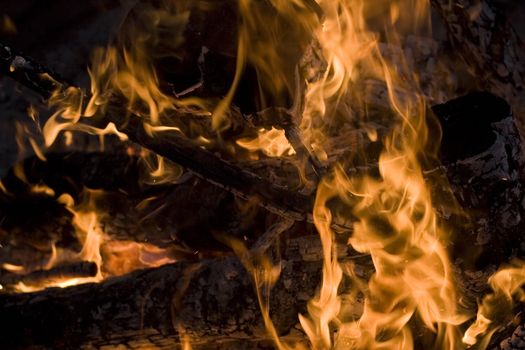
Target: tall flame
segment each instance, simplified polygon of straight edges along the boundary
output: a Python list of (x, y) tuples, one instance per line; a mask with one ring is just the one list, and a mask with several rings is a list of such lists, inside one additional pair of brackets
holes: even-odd
[[(451, 267), (446, 248), (448, 234), (440, 227), (420, 162), (424, 155), (428, 133), (425, 121), (425, 101), (419, 90), (414, 76), (404, 75), (402, 57), (395, 61), (383, 54), (384, 49), (365, 22), (366, 3), (358, 0), (328, 0), (320, 3), (327, 16), (319, 38), (329, 60), (329, 70), (324, 80), (308, 92), (315, 95), (311, 109), (323, 113), (330, 98), (343, 96), (350, 88), (367, 79), (374, 80), (385, 87), (390, 107), (396, 117), (390, 134), (383, 142), (384, 148), (379, 159), (378, 175), (349, 175), (341, 165), (332, 176), (323, 180), (318, 189), (314, 212), (315, 223), (321, 237), (324, 255), (323, 276), (320, 292), (308, 305), (309, 314), (299, 318), (315, 349), (339, 348), (354, 349), (413, 349), (415, 342), (425, 342), (424, 348), (461, 348), (461, 334), (457, 326), (469, 318), (459, 310)], [(341, 311), (343, 306), (339, 288), (344, 274), (335, 254), (334, 232), (330, 228), (332, 214), (328, 202), (337, 197), (350, 208), (344, 216), (356, 218), (353, 233), (348, 242), (356, 251), (370, 255), (375, 269), (364, 291), (361, 284), (355, 282), (347, 293), (354, 295), (358, 292), (365, 295), (364, 309), (358, 320), (346, 319)], [(392, 1), (387, 8), (391, 21), (386, 26), (386, 38), (394, 43), (398, 40), (398, 33), (393, 30), (400, 23), (413, 23), (413, 30), (428, 17), (426, 1), (415, 1), (419, 10), (413, 22), (401, 13), (414, 1)], [(430, 339), (415, 339), (410, 322), (417, 318), (435, 335)], [(333, 337), (332, 327), (338, 328), (337, 336)]]

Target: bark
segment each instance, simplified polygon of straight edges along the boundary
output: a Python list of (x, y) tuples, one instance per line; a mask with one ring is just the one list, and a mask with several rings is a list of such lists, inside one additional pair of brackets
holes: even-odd
[(475, 1), (471, 0), (431, 0), (431, 4), (443, 20), (447, 29), (450, 42), (469, 67), (474, 68), (477, 78), (483, 79), (484, 88), (506, 99), (512, 106), (520, 123), (520, 129), (523, 138), (524, 127), (523, 122), (525, 115), (525, 62), (523, 58), (525, 54), (525, 47), (521, 39), (506, 18), (504, 13), (498, 9), (494, 1), (490, 0)]
[[(184, 247), (177, 256), (182, 259), (193, 259), (224, 252), (228, 248), (215, 238), (217, 231), (245, 240), (248, 245), (256, 244), (264, 250), (281, 231), (278, 224), (275, 233), (261, 237), (273, 223), (284, 221), (287, 230), (296, 221), (283, 219), (253, 204), (240, 203), (230, 192), (200, 179), (189, 172), (182, 174), (178, 181), (156, 184), (147, 176), (150, 170), (139, 157), (120, 154), (71, 152), (46, 154), (46, 162), (34, 157), (17, 164), (1, 182), (8, 193), (0, 193), (0, 242), (4, 247), (0, 252), (0, 262), (41, 268), (38, 262), (47, 261), (51, 252), (51, 242), (55, 242), (59, 247), (77, 251), (81, 249), (72, 226), (72, 214), (55, 200), (63, 194), (71, 195), (77, 206), (85, 203), (90, 190), (98, 190), (90, 210), (96, 210), (101, 228), (110, 239), (143, 242), (165, 248), (171, 246)], [(292, 171), (294, 167), (282, 160), (276, 166), (263, 163), (242, 164), (247, 168), (253, 167), (257, 172), (268, 171), (282, 172), (288, 167)], [(53, 191), (46, 193), (37, 193), (33, 188), (45, 186)], [(273, 181), (277, 183), (276, 176), (288, 176), (286, 171), (283, 175), (272, 174)], [(21, 168), (25, 175), (22, 181), (19, 176)], [(305, 225), (297, 224), (293, 231)]]
[[(66, 348), (70, 348), (95, 341), (103, 341), (114, 335), (149, 333), (152, 329), (166, 337), (177, 337), (179, 328), (183, 327), (186, 333), (197, 339), (206, 340), (226, 338), (232, 339), (259, 340), (267, 339), (262, 323), (256, 295), (249, 275), (235, 257), (205, 261), (199, 264), (183, 263), (165, 266), (152, 270), (137, 271), (127, 276), (106, 281), (100, 284), (88, 284), (65, 289), (51, 289), (37, 293), (0, 296), (0, 324), (2, 331), (0, 339), (6, 348), (22, 348), (32, 345)], [(281, 279), (273, 290), (270, 309), (279, 311), (272, 314), (278, 330), (287, 333), (297, 322), (297, 314), (304, 311), (305, 301), (313, 296), (318, 280), (320, 263), (284, 262)]]
[[(197, 348), (232, 348), (236, 341), (240, 348), (255, 347), (270, 344), (263, 326), (252, 279), (238, 260), (232, 257), (195, 262), (183, 262), (150, 270), (138, 271), (97, 284), (83, 285), (65, 289), (51, 289), (36, 293), (0, 296), (0, 326), (4, 331), (0, 336), (0, 340), (7, 348), (22, 348), (32, 345), (56, 348), (125, 344), (130, 347), (134, 344), (170, 344), (164, 346), (173, 348), (179, 343), (181, 334), (197, 340)], [(470, 139), (456, 139), (457, 147), (443, 150), (447, 168), (437, 169), (442, 175), (447, 173), (459, 202), (475, 215), (468, 231), (463, 224), (464, 216), (447, 216), (445, 209), (440, 211), (441, 216), (462, 229), (454, 241), (457, 246), (464, 242), (470, 246), (485, 233), (491, 235), (479, 245), (491, 253), (489, 261), (478, 267), (456, 260), (457, 283), (462, 295), (462, 305), (474, 311), (480, 296), (487, 291), (486, 280), (496, 267), (510, 256), (499, 249), (515, 245), (516, 234), (523, 229), (521, 201), (524, 197), (519, 182), (522, 158), (513, 119), (509, 114), (510, 106), (493, 97), (482, 94), (461, 98), (435, 108), (444, 126), (445, 137), (453, 141), (456, 137), (455, 132), (462, 124), (470, 125), (472, 117), (478, 118), (482, 128), (471, 131), (471, 138), (493, 136), (488, 142), (478, 149), (468, 147)], [(305, 311), (306, 302), (315, 294), (320, 278), (322, 252), (318, 238), (314, 235), (293, 238), (289, 235), (278, 235), (291, 224), (285, 220), (274, 224), (252, 248), (255, 254), (269, 246), (268, 242), (277, 237), (275, 247), (282, 247), (282, 270), (280, 278), (270, 295), (271, 314), (280, 334), (289, 340), (304, 340), (304, 334), (297, 330), (297, 314)], [(350, 248), (344, 245), (348, 237), (338, 236), (344, 249), (338, 253), (341, 260), (351, 259), (365, 280), (375, 271), (368, 257), (357, 258)], [(490, 118), (484, 118), (476, 108), (486, 109), (479, 101), (484, 101), (502, 108), (490, 111)], [(514, 221), (507, 221), (509, 205), (519, 212)], [(351, 308), (359, 317), (360, 301)], [(463, 258), (462, 251), (457, 250), (458, 258)], [(515, 335), (507, 340), (512, 342), (519, 336)], [(503, 192), (500, 186), (509, 186)]]
[(23, 56), (8, 46), (0, 42), (0, 74), (6, 75), (27, 87), (35, 91), (46, 99), (49, 98), (54, 91), (62, 87), (63, 84), (60, 78), (45, 67), (39, 64), (29, 57)]
[[(297, 220), (303, 220), (309, 211), (310, 205), (309, 199), (305, 196), (288, 191), (283, 187), (276, 186), (262, 178), (246, 171), (217, 157), (211, 153), (195, 145), (191, 141), (176, 133), (165, 133), (161, 136), (154, 137), (144, 129), (142, 119), (136, 116), (132, 116), (127, 120), (115, 115), (107, 118), (108, 122), (113, 122), (136, 143), (189, 169), (206, 180), (227, 190), (244, 199), (256, 199), (260, 205), (275, 213)], [(1, 71), (18, 81), (46, 97), (58, 87), (68, 86), (65, 84), (57, 84), (55, 80), (43, 79), (42, 75), (48, 71), (21, 56), (12, 53), (10, 48), (4, 46), (0, 52), (2, 59)], [(10, 69), (14, 65), (16, 69)]]
[(174, 162), (190, 170), (202, 178), (231, 192), (240, 198), (254, 200), (261, 206), (278, 215), (295, 220), (305, 220), (311, 210), (311, 199), (307, 196), (287, 190), (284, 186), (278, 186), (261, 177), (240, 168), (195, 145), (189, 140), (175, 132), (166, 132), (159, 135), (153, 136), (144, 129), (142, 118), (131, 116), (127, 121), (114, 114), (106, 120), (114, 122), (121, 131), (128, 135), (131, 140), (161, 156)]
[[(117, 106), (118, 111), (104, 117), (103, 122), (112, 122), (134, 142), (143, 147), (190, 170), (207, 181), (229, 191), (240, 198), (254, 200), (261, 206), (274, 213), (287, 218), (301, 221), (309, 218), (312, 204), (311, 198), (300, 193), (290, 191), (284, 186), (278, 186), (267, 180), (220, 158), (208, 151), (196, 145), (190, 140), (176, 132), (164, 132), (160, 135), (153, 135), (144, 128), (143, 119), (135, 115), (131, 115), (127, 118), (122, 116), (122, 109)], [(42, 67), (14, 52), (8, 47), (0, 45), (0, 73), (5, 74), (34, 90), (47, 99), (56, 88), (64, 89), (68, 85), (57, 79), (49, 80), (50, 72)], [(10, 69), (14, 64), (15, 70)], [(177, 119), (182, 116), (173, 116)]]
[(466, 262), (464, 268), (469, 269), (493, 267), (513, 257), (525, 256), (525, 247), (517, 246), (525, 226), (525, 209), (522, 203), (525, 198), (525, 191), (523, 187), (525, 160), (521, 139), (509, 104), (502, 99), (488, 93), (473, 93), (433, 107), (434, 112), (439, 116), (443, 131), (443, 145), (441, 152), (445, 167), (444, 171), (456, 199), (460, 205), (460, 211), (452, 206), (446, 206), (449, 202), (439, 198), (435, 201), (441, 214), (457, 233), (454, 239), (456, 256)]

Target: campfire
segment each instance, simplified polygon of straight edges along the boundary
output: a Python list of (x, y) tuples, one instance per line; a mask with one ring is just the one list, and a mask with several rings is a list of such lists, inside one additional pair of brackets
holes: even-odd
[[(525, 48), (510, 19), (520, 17), (500, 2), (457, 0), (192, 0), (110, 1), (102, 7), (89, 1), (64, 16), (71, 4), (58, 0), (48, 10), (36, 11), (37, 1), (25, 0), (0, 12), (0, 109), (14, 132), (6, 131), (0, 186), (0, 336), (3, 349), (524, 349), (525, 327), (522, 311), (525, 298), (525, 223), (525, 157), (522, 140), (525, 135)], [(42, 30), (71, 27), (71, 32), (36, 50), (23, 24), (37, 16)]]

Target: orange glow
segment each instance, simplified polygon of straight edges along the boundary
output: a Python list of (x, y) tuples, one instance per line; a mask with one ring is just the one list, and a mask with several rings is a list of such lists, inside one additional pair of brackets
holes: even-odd
[[(390, 107), (396, 116), (390, 136), (383, 140), (384, 148), (379, 160), (379, 176), (348, 175), (343, 167), (338, 167), (333, 175), (324, 179), (318, 187), (314, 213), (314, 220), (322, 241), (324, 258), (323, 278), (319, 293), (308, 305), (308, 314), (300, 316), (301, 323), (315, 349), (412, 349), (415, 340), (408, 322), (416, 316), (436, 335), (427, 348), (461, 349), (461, 335), (458, 327), (470, 317), (459, 310), (450, 262), (445, 247), (448, 236), (439, 226), (427, 183), (423, 176), (419, 160), (426, 144), (425, 102), (417, 87), (416, 80), (401, 76), (404, 61), (391, 62), (384, 56), (375, 33), (368, 29), (366, 21), (368, 8), (364, 2), (357, 0), (328, 0), (320, 3), (327, 16), (318, 37), (330, 65), (325, 78), (310, 88), (307, 111), (311, 117), (326, 114), (328, 101), (343, 96), (364, 79), (374, 80), (386, 89)], [(337, 258), (334, 240), (336, 233), (331, 230), (332, 214), (327, 202), (336, 197), (348, 206), (355, 221), (352, 235), (348, 243), (358, 252), (370, 255), (376, 271), (365, 284), (357, 283), (350, 266), (345, 277)], [(429, 12), (425, 1), (417, 1), (416, 12), (408, 11), (409, 1), (393, 1), (384, 8), (390, 14), (391, 28), (387, 27), (388, 38), (395, 42), (399, 35), (394, 30), (398, 21), (416, 28), (425, 22)], [(365, 296), (364, 308), (359, 319), (347, 319), (341, 311), (343, 295), (353, 297), (360, 293)], [(343, 277), (354, 281), (349, 290), (339, 291)], [(372, 139), (378, 138), (376, 131), (367, 130)]]
[[(103, 195), (102, 191), (87, 190), (87, 197), (82, 203), (75, 205), (72, 197), (66, 194), (62, 195), (58, 199), (73, 215), (73, 223), (76, 237), (82, 245), (82, 249), (78, 253), (67, 249), (59, 248), (53, 243), (51, 247), (51, 254), (43, 269), (48, 270), (65, 263), (85, 261), (95, 263), (97, 267), (97, 274), (92, 277), (59, 277), (34, 283), (20, 282), (12, 288), (19, 292), (31, 292), (50, 287), (59, 287), (63, 288), (79, 284), (99, 282), (108, 277), (122, 275), (138, 269), (156, 267), (176, 261), (175, 256), (177, 252), (171, 248), (161, 248), (148, 243), (143, 243), (113, 239), (105, 234), (101, 227), (99, 214), (96, 207), (96, 199)], [(6, 270), (21, 273), (25, 271), (25, 267), (8, 264), (3, 264), (2, 268)], [(46, 191), (52, 189), (34, 186), (35, 191)]]

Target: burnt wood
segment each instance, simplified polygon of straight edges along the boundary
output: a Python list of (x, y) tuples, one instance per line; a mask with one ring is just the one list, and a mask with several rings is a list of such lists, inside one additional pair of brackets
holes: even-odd
[(16, 284), (21, 283), (29, 286), (42, 284), (48, 281), (58, 281), (66, 279), (88, 277), (92, 277), (96, 276), (98, 269), (96, 264), (92, 262), (82, 261), (83, 262), (65, 264), (54, 267), (48, 270), (37, 270), (27, 274), (17, 274), (13, 273), (3, 274), (0, 275), (0, 283), (5, 289), (10, 290), (14, 288)]
[[(263, 178), (247, 171), (216, 156), (212, 153), (196, 145), (190, 140), (176, 132), (163, 132), (162, 134), (153, 136), (144, 128), (143, 119), (136, 115), (124, 116), (121, 106), (112, 106), (120, 111), (104, 117), (102, 122), (113, 122), (134, 142), (190, 170), (207, 181), (223, 188), (244, 199), (255, 199), (261, 206), (278, 215), (295, 220), (307, 220), (313, 203), (311, 197), (290, 191), (284, 186), (278, 186)], [(47, 99), (56, 88), (66, 88), (68, 84), (57, 79), (50, 79), (51, 72), (27, 59), (5, 45), (0, 45), (0, 58), (1, 56), (0, 74), (5, 74), (27, 86)], [(172, 116), (176, 119), (184, 116)], [(18, 65), (17, 61), (26, 63)], [(15, 67), (14, 72), (11, 67)]]
[[(4, 348), (21, 349), (31, 346), (71, 349), (78, 348), (81, 344), (110, 339), (112, 335), (154, 329), (163, 335), (177, 337), (179, 328), (183, 327), (185, 333), (197, 339), (206, 340), (225, 338), (250, 340), (269, 339), (265, 333), (251, 278), (239, 261), (233, 257), (193, 263), (179, 263), (150, 270), (137, 271), (121, 278), (116, 278), (97, 284), (89, 284), (63, 289), (49, 289), (43, 292), (0, 296), (0, 325), (2, 329), (0, 340)], [(297, 313), (305, 311), (305, 303), (314, 293), (319, 280), (320, 262), (284, 262), (281, 279), (273, 289), (270, 299), (270, 309), (280, 311), (271, 313), (278, 331), (285, 334), (297, 323)]]
[(483, 88), (506, 99), (515, 111), (518, 118), (520, 130), (523, 136), (524, 127), (522, 118), (525, 114), (525, 62), (523, 58), (525, 54), (525, 45), (502, 11), (494, 0), (483, 0), (479, 1), (469, 0), (431, 0), (432, 6), (442, 19), (447, 29), (449, 40), (457, 54), (463, 59), (468, 67), (473, 68)]

